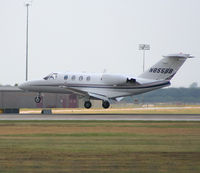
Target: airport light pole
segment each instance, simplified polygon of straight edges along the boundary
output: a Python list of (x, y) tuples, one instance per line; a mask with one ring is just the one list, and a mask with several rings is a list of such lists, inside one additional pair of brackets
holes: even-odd
[[(145, 52), (146, 50), (150, 50), (150, 45), (148, 44), (139, 44), (139, 50), (142, 50), (143, 52), (143, 73), (145, 69)], [(142, 102), (144, 106), (144, 95), (142, 95)]]
[(148, 44), (139, 44), (139, 50), (142, 50), (143, 52), (143, 73), (145, 69), (145, 50), (150, 50), (150, 45)]
[(26, 0), (25, 3), (27, 16), (26, 14), (26, 82), (28, 79), (28, 33), (29, 29), (28, 31), (29, 27), (28, 29), (29, 24), (28, 26), (29, 22), (29, 6), (31, 5), (32, 1), (28, 0), (30, 1)]

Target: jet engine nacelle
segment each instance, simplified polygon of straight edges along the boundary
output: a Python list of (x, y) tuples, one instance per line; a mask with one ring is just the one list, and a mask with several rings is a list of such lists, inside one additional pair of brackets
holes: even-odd
[(134, 83), (137, 81), (133, 78), (129, 78), (125, 76), (121, 75), (109, 74), (103, 74), (102, 77), (102, 81), (106, 84), (113, 85), (117, 85), (129, 83)]

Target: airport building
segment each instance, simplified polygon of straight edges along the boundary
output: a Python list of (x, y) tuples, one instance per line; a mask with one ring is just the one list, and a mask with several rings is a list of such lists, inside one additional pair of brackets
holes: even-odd
[(0, 107), (1, 109), (8, 108), (75, 108), (79, 107), (79, 101), (77, 95), (73, 94), (62, 94), (46, 93), (42, 93), (42, 99), (40, 103), (35, 103), (34, 99), (37, 95), (37, 93), (25, 92), (21, 90), (17, 87), (7, 86), (1, 86), (0, 89)]

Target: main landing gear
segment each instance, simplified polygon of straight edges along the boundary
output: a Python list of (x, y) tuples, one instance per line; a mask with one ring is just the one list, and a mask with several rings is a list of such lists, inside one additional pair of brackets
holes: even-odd
[(84, 107), (88, 109), (91, 108), (92, 105), (90, 101), (86, 101), (85, 100)]
[(109, 101), (105, 101), (107, 100), (103, 101), (102, 102), (102, 107), (106, 109), (110, 107), (110, 105)]
[[(105, 100), (106, 101), (102, 101), (102, 107), (106, 109), (110, 107), (110, 105), (109, 101)], [(84, 106), (84, 107), (88, 109), (91, 108), (92, 104), (90, 101), (85, 101)]]

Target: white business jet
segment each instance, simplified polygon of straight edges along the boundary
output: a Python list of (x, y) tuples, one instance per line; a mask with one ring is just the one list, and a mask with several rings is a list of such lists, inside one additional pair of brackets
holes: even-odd
[(192, 58), (192, 56), (188, 54), (172, 54), (165, 56), (158, 62), (146, 71), (137, 77), (127, 75), (102, 73), (100, 74), (76, 73), (52, 73), (41, 80), (33, 81), (29, 81), (24, 83), (19, 86), (19, 88), (26, 91), (35, 92), (39, 93), (37, 97), (35, 97), (35, 102), (38, 103), (41, 101), (40, 93), (59, 93), (68, 94), (73, 93), (78, 95), (84, 97), (85, 101), (84, 103), (84, 107), (89, 109), (92, 106), (91, 99), (95, 99), (102, 100), (102, 104), (103, 108), (109, 108), (111, 99), (112, 100), (120, 101), (123, 97), (135, 95), (147, 92), (164, 87), (169, 86), (172, 78), (183, 64), (187, 58)]

